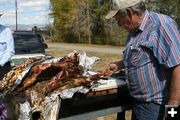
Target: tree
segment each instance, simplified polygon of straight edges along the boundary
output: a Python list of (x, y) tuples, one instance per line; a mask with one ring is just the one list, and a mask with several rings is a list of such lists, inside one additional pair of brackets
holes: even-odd
[(93, 24), (93, 20), (94, 16), (93, 16), (91, 8), (90, 9), (91, 0), (80, 0), (76, 1), (76, 18), (74, 24), (75, 22), (74, 26), (74, 30), (73, 28), (75, 34), (79, 36), (79, 42), (81, 38), (82, 35), (84, 38), (88, 38), (88, 42), (87, 43), (91, 44), (91, 38), (92, 40), (91, 36), (92, 36), (91, 28)]
[(165, 14), (171, 16), (174, 20), (175, 18), (175, 20), (179, 26), (180, 28), (180, 14), (178, 13), (180, 10), (180, 0), (150, 0), (151, 3), (152, 1), (151, 9), (160, 13)]
[(56, 32), (55, 34), (57, 37), (57, 39), (60, 38), (62, 42), (70, 33), (71, 35), (72, 24), (74, 21), (74, 0), (50, 0), (52, 12), (50, 15), (54, 18), (54, 24)]
[[(54, 21), (54, 29), (55, 35), (54, 33), (55, 39), (56, 41), (65, 42), (76, 42), (94, 44), (116, 44), (118, 45), (124, 43), (122, 40), (125, 40), (126, 32), (120, 28), (118, 28), (114, 21), (109, 22), (104, 18), (110, 8), (110, 4), (109, 0), (105, 0), (101, 1), (101, 4), (97, 4), (97, 0), (50, 0), (52, 13), (49, 15), (53, 17)], [(115, 26), (114, 28), (112, 27)], [(122, 39), (117, 39), (120, 38)]]

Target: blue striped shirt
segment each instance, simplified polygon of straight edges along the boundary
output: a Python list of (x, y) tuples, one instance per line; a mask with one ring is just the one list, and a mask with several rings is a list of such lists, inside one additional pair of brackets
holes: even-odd
[(135, 33), (129, 35), (127, 41), (126, 48), (123, 52), (124, 57), (124, 61), (126, 76), (126, 81), (131, 95), (137, 100), (144, 102), (152, 102), (160, 104), (164, 104), (167, 102), (169, 90), (169, 84), (171, 80), (171, 74), (172, 70), (171, 68), (180, 64), (180, 34), (178, 30), (177, 26), (174, 20), (169, 17), (165, 15), (156, 13), (154, 12), (150, 12), (146, 10), (143, 20), (138, 29)]
[(8, 28), (2, 25), (0, 25), (0, 66), (4, 66), (4, 64), (8, 62), (8, 60), (9, 62), (12, 56), (13, 56), (15, 52), (14, 47), (14, 40), (12, 35), (12, 31)]

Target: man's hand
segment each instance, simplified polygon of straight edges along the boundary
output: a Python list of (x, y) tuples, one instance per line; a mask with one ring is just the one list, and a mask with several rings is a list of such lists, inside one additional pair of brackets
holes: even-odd
[(115, 64), (109, 64), (109, 65), (104, 68), (104, 69), (100, 71), (100, 74), (103, 76), (111, 76), (114, 72), (118, 71), (118, 66)]

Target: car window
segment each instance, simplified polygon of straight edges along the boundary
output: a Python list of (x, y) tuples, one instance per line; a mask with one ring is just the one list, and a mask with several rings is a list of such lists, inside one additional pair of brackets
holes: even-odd
[(14, 34), (15, 49), (15, 53), (18, 54), (27, 54), (36, 53), (40, 53), (45, 52), (44, 49), (42, 42), (40, 42), (40, 39), (38, 35), (36, 34)]

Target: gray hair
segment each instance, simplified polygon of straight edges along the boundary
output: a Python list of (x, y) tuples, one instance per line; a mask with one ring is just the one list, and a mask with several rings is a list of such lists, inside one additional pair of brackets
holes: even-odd
[[(133, 10), (136, 15), (141, 15), (142, 11), (145, 11), (146, 9), (145, 3), (144, 2), (140, 2), (142, 3), (139, 3), (133, 6), (129, 7), (130, 8)], [(127, 8), (124, 9), (120, 10), (119, 9), (118, 14), (121, 16), (123, 16), (127, 15), (127, 11), (126, 10)]]

